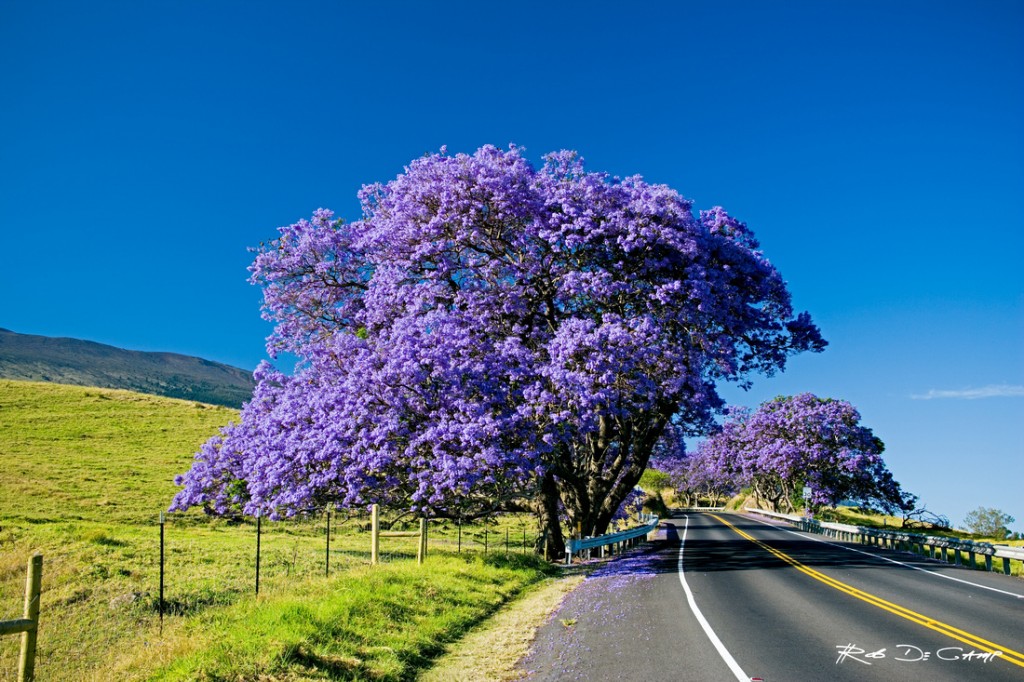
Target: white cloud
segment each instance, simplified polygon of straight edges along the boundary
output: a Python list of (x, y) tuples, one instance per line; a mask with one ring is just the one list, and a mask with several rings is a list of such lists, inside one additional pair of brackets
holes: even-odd
[(927, 400), (941, 398), (968, 399), (974, 399), (996, 397), (1017, 397), (1024, 396), (1024, 386), (1000, 384), (1002, 385), (992, 385), (976, 388), (970, 388), (959, 390), (943, 390), (931, 389), (927, 393), (910, 395), (912, 399), (921, 400)]

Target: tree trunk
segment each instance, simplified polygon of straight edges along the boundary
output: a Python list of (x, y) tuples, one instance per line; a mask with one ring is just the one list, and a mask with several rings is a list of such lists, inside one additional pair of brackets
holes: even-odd
[(552, 561), (560, 559), (565, 553), (565, 542), (559, 517), (559, 498), (558, 489), (553, 473), (547, 472), (542, 479), (538, 504), (538, 518), (541, 535), (544, 547), (537, 547), (539, 551), (544, 552), (544, 558)]

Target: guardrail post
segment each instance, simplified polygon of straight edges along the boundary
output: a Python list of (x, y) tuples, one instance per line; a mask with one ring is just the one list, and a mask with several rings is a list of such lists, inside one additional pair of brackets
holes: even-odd
[(19, 659), (19, 682), (29, 682), (34, 679), (34, 673), (40, 606), (40, 602), (42, 567), (43, 558), (41, 554), (36, 554), (29, 560), (24, 609), (24, 618), (33, 621), (32, 628), (22, 633), (21, 648)]
[(1002, 558), (1003, 567), (1003, 571), (1005, 575), (1011, 575), (1010, 559), (1006, 557)]

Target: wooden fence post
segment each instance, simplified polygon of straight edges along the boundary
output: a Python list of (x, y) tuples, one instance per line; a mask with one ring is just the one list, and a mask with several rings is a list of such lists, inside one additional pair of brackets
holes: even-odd
[(40, 606), (40, 602), (42, 567), (43, 558), (41, 554), (36, 554), (29, 560), (24, 609), (24, 619), (32, 621), (31, 629), (27, 629), (22, 633), (21, 648), (19, 659), (19, 682), (30, 682), (35, 679), (34, 673)]
[(371, 506), (371, 565), (375, 565), (379, 563), (379, 508), (376, 503)]
[(417, 558), (418, 565), (422, 565), (425, 558), (427, 545), (426, 535), (427, 533), (427, 521), (426, 517), (420, 517), (419, 540)]
[(330, 544), (330, 510), (328, 507), (326, 514), (326, 540), (325, 563), (325, 577), (329, 577)]

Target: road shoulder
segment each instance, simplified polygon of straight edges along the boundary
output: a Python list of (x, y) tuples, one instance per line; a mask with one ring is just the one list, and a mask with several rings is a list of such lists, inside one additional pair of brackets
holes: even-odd
[(418, 678), (422, 682), (478, 682), (482, 680), (506, 682), (520, 678), (522, 674), (517, 668), (518, 662), (527, 655), (534, 640), (537, 630), (547, 622), (569, 593), (581, 585), (588, 571), (576, 570), (544, 581), (513, 601), (453, 645), (448, 652), (439, 658), (433, 667)]

